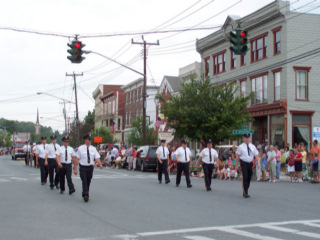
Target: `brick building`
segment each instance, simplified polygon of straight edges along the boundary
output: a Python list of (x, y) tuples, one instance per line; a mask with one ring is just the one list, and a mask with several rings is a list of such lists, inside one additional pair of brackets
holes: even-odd
[[(202, 70), (211, 80), (213, 85), (222, 84), (232, 81), (239, 85), (239, 94), (254, 93), (254, 97), (247, 108), (254, 120), (250, 125), (254, 129), (253, 140), (282, 146), (287, 142), (292, 144), (304, 142), (309, 150), (313, 134), (313, 129), (320, 126), (320, 106), (319, 95), (320, 87), (319, 83), (320, 69), (320, 63), (319, 48), (316, 44), (320, 38), (319, 24), (320, 20), (320, 15), (312, 14), (303, 14), (290, 11), (289, 2), (278, 0), (247, 16), (241, 18), (229, 16), (220, 30), (204, 38), (197, 40), (196, 47), (202, 59)], [(247, 45), (250, 49), (245, 56), (236, 56), (230, 51), (229, 32), (238, 25), (240, 21), (241, 28), (248, 31), (250, 43)]]
[[(125, 118), (123, 134), (123, 139), (126, 143), (130, 133), (131, 127), (131, 123), (132, 119), (136, 119), (139, 116), (143, 116), (143, 80), (144, 79), (140, 78), (122, 87), (122, 89), (125, 93)], [(147, 95), (147, 99), (146, 103), (147, 105), (146, 110), (147, 124), (150, 124), (151, 122), (155, 123), (156, 119), (156, 111), (155, 98), (158, 88), (158, 86), (147, 85), (146, 90)]]
[(119, 142), (123, 140), (122, 135), (122, 131), (124, 126), (125, 116), (125, 94), (123, 90), (119, 86), (108, 92), (104, 95), (100, 97), (101, 103), (102, 101), (103, 109), (101, 119), (101, 124), (105, 126), (109, 129), (110, 132), (113, 132), (113, 122), (117, 124), (117, 128), (115, 131), (115, 139)]

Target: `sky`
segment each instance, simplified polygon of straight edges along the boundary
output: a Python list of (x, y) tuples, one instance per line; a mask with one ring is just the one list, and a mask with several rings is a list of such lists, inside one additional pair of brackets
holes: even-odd
[[(148, 66), (147, 77), (149, 85), (159, 85), (164, 75), (177, 76), (180, 68), (197, 61), (201, 62), (200, 56), (195, 49), (196, 39), (204, 37), (219, 29), (229, 15), (245, 16), (272, 2), (271, 0), (171, 0), (119, 0), (115, 1), (97, 0), (0, 0), (0, 117), (12, 120), (36, 122), (37, 108), (40, 114), (40, 124), (51, 127), (55, 130), (64, 131), (63, 103), (59, 98), (74, 102), (74, 86), (72, 77), (67, 77), (66, 73), (83, 73), (83, 76), (77, 77), (78, 102), (80, 119), (84, 118), (89, 110), (94, 110), (94, 101), (91, 94), (99, 84), (127, 84), (137, 79), (139, 75), (96, 55), (91, 54), (85, 55), (86, 59), (80, 64), (72, 64), (67, 58), (67, 44), (77, 34), (85, 46), (84, 50), (91, 50), (112, 58), (131, 67), (143, 73), (142, 47), (138, 45), (132, 45), (130, 40), (141, 41), (141, 34), (125, 36), (100, 36), (119, 33), (134, 33), (159, 30), (171, 30), (191, 28), (212, 28), (207, 30), (188, 31), (177, 33), (171, 32), (163, 34), (156, 33), (145, 35), (144, 39), (148, 42), (155, 43), (159, 39), (160, 46), (149, 46), (148, 51)], [(291, 0), (291, 9), (303, 11), (320, 4), (320, 0)], [(75, 115), (75, 104), (66, 103), (67, 116), (73, 119)], [(2, 28), (11, 28), (51, 34), (44, 35), (8, 30)], [(37, 92), (43, 92), (51, 95), (42, 94), (37, 96)], [(318, 8), (315, 13), (320, 13)]]

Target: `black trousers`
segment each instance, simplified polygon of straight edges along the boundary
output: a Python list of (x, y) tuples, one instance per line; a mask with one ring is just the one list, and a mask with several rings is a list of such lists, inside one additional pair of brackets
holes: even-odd
[(82, 196), (88, 196), (89, 198), (89, 191), (91, 180), (93, 175), (93, 171), (94, 167), (92, 166), (84, 166), (80, 165), (80, 176), (82, 183)]
[(36, 156), (33, 157), (34, 164), (34, 168), (38, 167), (36, 165)]
[(166, 160), (162, 160), (161, 159), (162, 163), (161, 165), (159, 161), (158, 162), (158, 179), (161, 183), (162, 179), (162, 173), (166, 174), (165, 175), (165, 181), (169, 181), (168, 166), (168, 161)]
[(29, 163), (28, 153), (27, 153), (24, 155), (25, 161), (26, 166), (30, 164)]
[(60, 181), (59, 176), (59, 171), (57, 163), (55, 158), (48, 158), (49, 175), (50, 185), (50, 187), (58, 186)]
[(39, 158), (38, 162), (40, 166), (40, 173), (41, 179), (41, 183), (45, 183), (47, 182), (48, 172), (48, 168), (49, 167), (45, 166), (44, 162), (45, 164), (45, 159), (41, 158)]
[(63, 168), (61, 168), (59, 169), (60, 183), (60, 187), (61, 191), (65, 191), (65, 177), (67, 180), (67, 182), (69, 190), (74, 189), (74, 187), (71, 176), (72, 176), (72, 165), (71, 163), (69, 164), (62, 163)]
[(211, 186), (211, 180), (214, 168), (214, 164), (210, 164), (204, 163), (202, 164), (204, 173), (204, 179), (206, 187), (207, 188)]
[(250, 186), (250, 183), (253, 172), (252, 167), (253, 166), (252, 162), (248, 163), (249, 162), (245, 162), (241, 160), (240, 159), (241, 170), (242, 168), (243, 182), (243, 195), (244, 195), (248, 194), (248, 190)]
[(187, 186), (191, 185), (189, 173), (189, 164), (191, 163), (187, 162), (185, 163), (179, 162), (177, 164), (177, 171), (176, 184), (179, 185), (181, 180), (182, 171), (184, 171), (184, 173), (186, 180)]

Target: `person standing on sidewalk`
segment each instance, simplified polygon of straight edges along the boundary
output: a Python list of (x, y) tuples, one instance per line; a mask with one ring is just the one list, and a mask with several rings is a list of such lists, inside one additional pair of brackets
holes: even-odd
[(59, 151), (60, 145), (56, 143), (56, 136), (54, 135), (50, 137), (51, 141), (51, 144), (48, 145), (48, 149), (46, 151), (46, 157), (45, 159), (48, 164), (49, 170), (50, 189), (53, 190), (55, 185), (56, 189), (59, 189), (59, 181), (60, 183), (59, 175), (59, 171), (58, 166), (56, 160), (56, 152)]
[(243, 178), (243, 196), (244, 198), (248, 198), (251, 196), (248, 194), (248, 190), (250, 186), (250, 183), (253, 171), (252, 169), (253, 167), (253, 163), (254, 157), (257, 161), (257, 167), (260, 168), (260, 165), (258, 157), (259, 152), (258, 151), (254, 145), (250, 143), (250, 134), (244, 134), (243, 137), (243, 142), (238, 148), (236, 154), (236, 166), (238, 166), (239, 159), (242, 172)]
[(82, 196), (84, 201), (87, 202), (89, 201), (89, 191), (91, 180), (92, 180), (94, 167), (99, 165), (100, 169), (102, 169), (102, 165), (100, 160), (100, 156), (95, 147), (94, 148), (91, 144), (92, 139), (90, 135), (85, 135), (83, 138), (85, 142), (85, 144), (80, 146), (77, 151), (75, 155), (74, 174), (77, 175), (77, 167), (79, 163), (80, 172), (80, 176), (82, 183)]
[(275, 183), (276, 181), (276, 154), (274, 150), (274, 146), (272, 145), (270, 145), (269, 150), (267, 154), (268, 161), (267, 159), (267, 161), (270, 165), (270, 178), (269, 182), (271, 182)]
[(183, 170), (186, 180), (188, 189), (192, 187), (190, 180), (189, 172), (190, 162), (192, 162), (192, 154), (190, 150), (187, 146), (187, 144), (186, 140), (182, 140), (182, 146), (178, 148), (175, 152), (175, 156), (177, 160), (177, 170), (176, 183), (176, 187), (179, 187), (181, 179), (182, 172)]
[(58, 151), (57, 149), (56, 156), (56, 160), (60, 173), (59, 172), (60, 180), (60, 194), (63, 194), (65, 190), (65, 177), (67, 180), (67, 182), (69, 190), (69, 195), (70, 195), (75, 192), (74, 184), (73, 184), (71, 176), (72, 176), (72, 161), (74, 161), (74, 157), (75, 153), (73, 148), (69, 146), (69, 137), (63, 137), (62, 139), (63, 147), (62, 145)]
[(204, 178), (205, 186), (207, 191), (211, 191), (211, 183), (212, 175), (214, 168), (216, 162), (219, 166), (219, 160), (217, 151), (214, 149), (213, 148), (212, 140), (210, 138), (207, 142), (207, 148), (204, 148), (200, 153), (198, 160), (198, 165), (200, 165), (202, 161), (202, 165), (204, 173)]
[(36, 165), (41, 167), (40, 168), (41, 184), (41, 185), (45, 185), (47, 183), (48, 171), (48, 163), (46, 160), (46, 152), (48, 148), (48, 144), (46, 144), (46, 137), (42, 136), (41, 139), (41, 143), (37, 146), (36, 153)]
[(281, 163), (281, 153), (278, 146), (275, 146), (276, 160), (276, 177), (277, 181), (280, 181), (280, 177)]
[(163, 139), (159, 142), (161, 142), (161, 146), (158, 147), (156, 153), (158, 161), (158, 178), (160, 185), (162, 181), (162, 173), (166, 174), (165, 175), (165, 182), (166, 184), (170, 183), (169, 174), (168, 175), (168, 171), (169, 153), (170, 155), (168, 148), (165, 146), (166, 140)]

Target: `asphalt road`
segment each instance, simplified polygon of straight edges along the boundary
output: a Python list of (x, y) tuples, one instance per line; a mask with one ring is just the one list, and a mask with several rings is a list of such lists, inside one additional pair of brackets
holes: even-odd
[(90, 199), (88, 203), (83, 202), (81, 195), (81, 182), (78, 176), (73, 176), (76, 190), (75, 194), (71, 196), (67, 194), (60, 195), (58, 190), (50, 190), (48, 185), (40, 186), (40, 170), (26, 166), (20, 161), (13, 161), (8, 157), (0, 157), (0, 220), (0, 240), (90, 240), (123, 239), (177, 240), (184, 239), (198, 240), (237, 239), (320, 239), (320, 210), (319, 201), (320, 185), (305, 183), (300, 184), (284, 182), (274, 183), (253, 183), (249, 191), (251, 198), (245, 200), (242, 196), (241, 181), (213, 181), (213, 191), (206, 192), (204, 186), (203, 179), (191, 178), (193, 188), (187, 189), (184, 176), (179, 188), (175, 188), (175, 176), (171, 176), (171, 183), (167, 185), (158, 183), (155, 172), (131, 172), (121, 169), (95, 169), (90, 192)]

